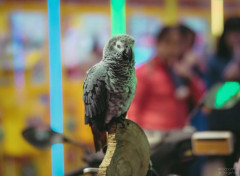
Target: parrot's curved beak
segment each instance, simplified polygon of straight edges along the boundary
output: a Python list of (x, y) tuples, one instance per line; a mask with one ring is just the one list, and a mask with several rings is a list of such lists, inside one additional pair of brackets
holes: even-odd
[(131, 60), (133, 55), (132, 47), (127, 47), (124, 51), (123, 55), (125, 60)]

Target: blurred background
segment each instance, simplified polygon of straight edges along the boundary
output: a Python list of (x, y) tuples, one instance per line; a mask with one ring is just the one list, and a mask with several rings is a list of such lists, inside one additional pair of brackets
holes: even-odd
[[(50, 124), (49, 91), (48, 29), (47, 0), (0, 0), (0, 175), (7, 176), (46, 176), (51, 175), (51, 158), (50, 149), (38, 151), (23, 140), (21, 133), (23, 129), (34, 124)], [(84, 125), (84, 109), (82, 99), (82, 87), (86, 71), (94, 64), (100, 61), (102, 54), (102, 49), (111, 34), (110, 27), (110, 4), (108, 0), (61, 0), (61, 34), (63, 85), (63, 100), (64, 134), (92, 146), (92, 135), (89, 127)], [(223, 21), (211, 20), (211, 0), (206, 0), (126, 0), (126, 11), (127, 33), (131, 35), (136, 39), (135, 48), (136, 67), (148, 61), (154, 55), (155, 36), (161, 27), (178, 23), (184, 24), (193, 30), (196, 34), (196, 39), (193, 50), (199, 55), (203, 62), (214, 52), (218, 38), (222, 34)], [(82, 159), (83, 155), (82, 151), (68, 144), (64, 147), (65, 163), (65, 172), (79, 168), (83, 163)], [(224, 19), (233, 16), (240, 16), (240, 0), (224, 0)], [(221, 12), (221, 7), (216, 6), (213, 10)], [(211, 27), (211, 23), (215, 23), (216, 30)]]

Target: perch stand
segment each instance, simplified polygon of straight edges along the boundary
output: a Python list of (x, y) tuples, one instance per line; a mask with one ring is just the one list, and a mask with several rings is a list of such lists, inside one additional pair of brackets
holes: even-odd
[(134, 122), (127, 119), (124, 121), (125, 127), (123, 128), (121, 123), (113, 123), (110, 128), (108, 132), (108, 147), (104, 159), (99, 167), (98, 176), (146, 176), (149, 167), (150, 155), (150, 149), (148, 141), (146, 136), (142, 129)]

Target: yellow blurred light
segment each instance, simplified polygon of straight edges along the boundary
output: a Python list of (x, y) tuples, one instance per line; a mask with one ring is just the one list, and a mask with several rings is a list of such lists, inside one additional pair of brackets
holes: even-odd
[(0, 35), (2, 34), (6, 34), (4, 33), (8, 31), (8, 18), (7, 14), (1, 12), (0, 15)]
[(178, 0), (165, 0), (165, 21), (166, 25), (173, 25), (177, 24), (178, 20)]
[(222, 34), (223, 30), (224, 15), (224, 11), (223, 0), (211, 0), (211, 26), (212, 34), (215, 36), (220, 36)]
[(25, 67), (27, 68), (31, 68), (35, 66), (41, 59), (41, 54), (42, 54), (40, 50), (34, 50), (32, 51), (27, 54), (26, 55), (25, 60), (26, 58), (25, 63)]

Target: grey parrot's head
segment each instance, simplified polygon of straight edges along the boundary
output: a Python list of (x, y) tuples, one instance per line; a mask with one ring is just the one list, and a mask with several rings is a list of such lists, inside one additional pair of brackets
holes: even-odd
[(121, 35), (116, 35), (110, 38), (110, 39), (105, 46), (103, 52), (103, 60), (108, 60), (120, 62), (134, 62), (134, 56), (133, 49), (134, 41), (133, 37), (123, 34)]

